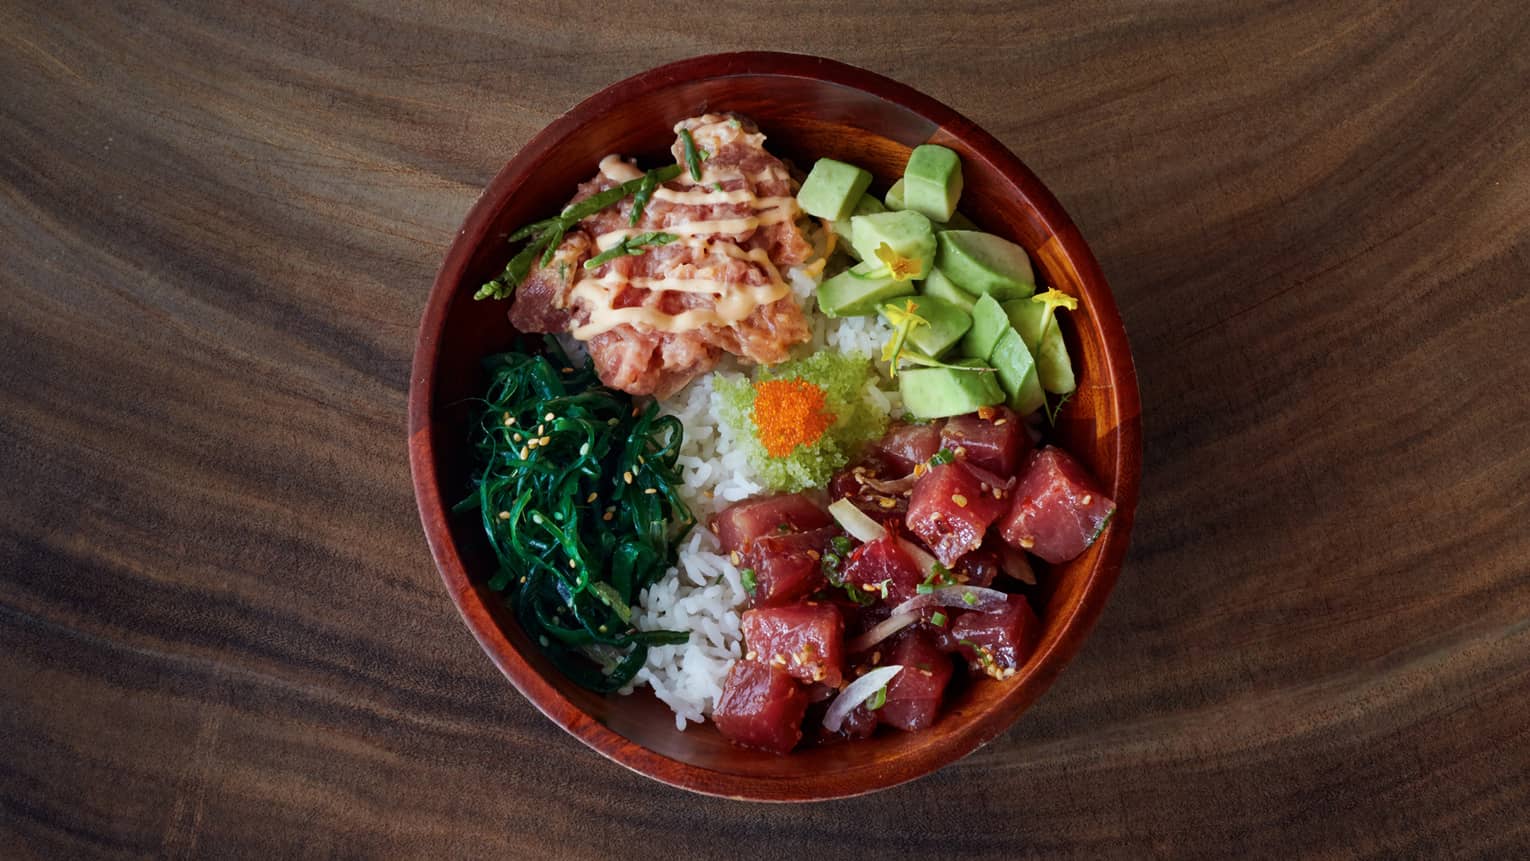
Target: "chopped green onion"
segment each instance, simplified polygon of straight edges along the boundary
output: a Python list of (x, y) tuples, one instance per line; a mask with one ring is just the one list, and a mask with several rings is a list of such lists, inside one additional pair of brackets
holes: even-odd
[(597, 268), (613, 259), (624, 256), (634, 256), (642, 254), (647, 247), (660, 246), (676, 241), (679, 237), (668, 232), (649, 232), (625, 238), (605, 251), (585, 261), (584, 268), (588, 270)]
[(963, 602), (969, 606), (973, 606), (977, 603), (977, 599), (976, 595), (970, 592), (966, 592), (962, 597)]
[(928, 582), (919, 584), (916, 588), (916, 594), (931, 594), (934, 590), (934, 585)]
[(942, 448), (930, 458), (929, 463), (932, 466), (944, 465), (953, 462), (955, 458), (955, 454), (953, 450), (948, 448)]
[(756, 593), (757, 587), (756, 572), (751, 568), (745, 568), (740, 573), (741, 583), (748, 594), (752, 596)]
[(940, 627), (946, 626), (947, 618), (946, 614), (938, 611), (933, 613), (930, 619), (931, 624)]
[(885, 705), (887, 698), (887, 688), (884, 684), (873, 696), (867, 700), (867, 705), (868, 709), (874, 711), (880, 709)]
[(692, 134), (689, 129), (682, 129), (680, 135), (683, 144), (685, 161), (693, 180), (699, 183), (702, 179), (701, 158), (699, 154)]
[(637, 226), (649, 200), (659, 183), (654, 173), (650, 172), (644, 175), (641, 183), (634, 195), (632, 210), (629, 217), (629, 226)]
[(845, 536), (835, 536), (830, 539), (830, 544), (839, 554), (844, 555), (849, 553), (853, 547), (851, 540)]

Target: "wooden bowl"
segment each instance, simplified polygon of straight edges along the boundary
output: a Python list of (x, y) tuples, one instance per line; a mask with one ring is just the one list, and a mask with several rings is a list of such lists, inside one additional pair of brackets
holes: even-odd
[[(798, 801), (853, 796), (909, 781), (954, 761), (1001, 733), (1045, 690), (1087, 637), (1117, 577), (1128, 544), (1140, 479), (1140, 410), (1134, 368), (1118, 312), (1097, 262), (1061, 206), (1034, 175), (999, 142), (951, 109), (908, 87), (855, 67), (815, 57), (774, 53), (729, 53), (695, 58), (653, 69), (601, 90), (537, 134), (497, 175), (472, 209), (440, 268), (425, 310), (414, 359), (409, 403), (411, 468), (423, 526), (442, 577), (468, 627), (504, 675), (546, 716), (602, 754), (653, 779), (701, 793), (761, 801)], [(507, 347), (514, 334), (506, 318), (507, 302), (474, 302), (473, 290), (500, 270), (510, 254), (504, 239), (512, 229), (556, 211), (607, 153), (635, 154), (648, 166), (667, 160), (674, 122), (709, 110), (739, 112), (759, 122), (772, 152), (804, 166), (825, 155), (871, 169), (883, 187), (899, 176), (912, 146), (935, 141), (961, 154), (966, 184), (961, 206), (978, 224), (1027, 248), (1044, 281), (1080, 298), (1080, 308), (1065, 319), (1065, 334), (1079, 372), (1079, 389), (1058, 424), (1059, 441), (1107, 484), (1120, 509), (1101, 540), (1080, 558), (1044, 578), (1044, 631), (1038, 649), (1023, 669), (1006, 682), (979, 681), (961, 688), (934, 728), (918, 733), (884, 732), (868, 741), (804, 749), (782, 757), (730, 746), (708, 723), (677, 732), (671, 712), (644, 689), (629, 697), (597, 695), (573, 685), (549, 665), (485, 583), (494, 566), (476, 517), (450, 517), (449, 506), (466, 494), (470, 467), (467, 401), (486, 385), (478, 360)]]

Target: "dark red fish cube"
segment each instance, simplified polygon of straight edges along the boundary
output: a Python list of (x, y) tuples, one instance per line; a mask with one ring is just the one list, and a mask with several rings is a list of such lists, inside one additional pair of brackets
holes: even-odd
[(844, 622), (838, 607), (826, 602), (806, 602), (789, 606), (749, 610), (743, 614), (742, 625), (747, 659), (781, 668), (803, 682), (819, 682), (836, 687), (840, 684), (844, 663)]
[(903, 669), (887, 685), (885, 702), (876, 712), (880, 722), (906, 731), (915, 731), (930, 727), (938, 717), (945, 689), (953, 673), (951, 658), (939, 649), (931, 635), (916, 629), (903, 635), (884, 658), (884, 665), (902, 665)]
[(1031, 439), (1019, 417), (1005, 406), (986, 408), (981, 412), (953, 417), (947, 421), (941, 431), (941, 447), (952, 450), (957, 458), (1004, 477), (1013, 476), (1022, 458), (1031, 448)]
[(822, 556), (830, 540), (840, 532), (835, 526), (808, 531), (768, 534), (752, 540), (747, 551), (740, 555), (739, 566), (750, 574), (746, 578), (746, 589), (752, 579), (753, 586), (749, 598), (750, 607), (778, 606), (793, 603), (809, 595), (826, 584), (822, 570)]
[(890, 534), (884, 537), (862, 545), (851, 553), (843, 568), (843, 575), (846, 583), (880, 599), (884, 598), (895, 604), (913, 596), (924, 577), (913, 560), (903, 549), (894, 535)]
[(872, 454), (884, 462), (890, 477), (900, 477), (913, 472), (916, 465), (926, 462), (939, 451), (941, 444), (941, 425), (937, 423), (917, 424), (899, 424), (892, 425), (880, 440), (871, 446)]
[(808, 697), (804, 688), (785, 670), (746, 660), (736, 662), (730, 670), (712, 717), (719, 733), (732, 742), (741, 746), (782, 754), (790, 752), (802, 738), (802, 721), (808, 706)]
[(833, 521), (828, 513), (805, 495), (800, 493), (757, 497), (736, 503), (717, 515), (713, 525), (725, 552), (746, 552), (753, 541), (763, 536), (815, 530), (832, 525)]
[(1011, 495), (1010, 509), (999, 525), (1001, 534), (1008, 543), (1055, 564), (1074, 559), (1086, 550), (1103, 531), (1115, 510), (1115, 503), (1100, 491), (1093, 477), (1068, 452), (1049, 446), (1033, 453)]
[(982, 671), (996, 678), (1006, 678), (1026, 662), (1040, 634), (1040, 622), (1023, 597), (1011, 594), (1008, 599), (1006, 608), (998, 612), (965, 612), (951, 623), (948, 641), (955, 644), (958, 652), (974, 670)]
[(914, 487), (905, 522), (910, 530), (926, 544), (943, 565), (951, 566), (965, 554), (981, 547), (988, 526), (1004, 513), (1008, 504), (1004, 488), (993, 483), (995, 479), (959, 461), (936, 467), (921, 477)]

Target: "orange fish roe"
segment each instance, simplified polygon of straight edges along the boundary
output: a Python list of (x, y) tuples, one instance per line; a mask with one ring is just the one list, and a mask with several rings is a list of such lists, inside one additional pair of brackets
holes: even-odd
[(761, 380), (755, 384), (755, 396), (752, 417), (758, 438), (768, 455), (779, 458), (788, 456), (799, 446), (809, 446), (817, 442), (836, 420), (836, 416), (826, 410), (826, 395), (824, 389), (800, 378)]

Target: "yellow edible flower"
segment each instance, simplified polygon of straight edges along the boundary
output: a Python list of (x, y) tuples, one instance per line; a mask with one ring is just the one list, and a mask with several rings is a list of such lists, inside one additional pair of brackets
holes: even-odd
[(889, 277), (897, 281), (906, 281), (918, 276), (920, 267), (917, 259), (902, 256), (892, 249), (887, 242), (882, 242), (875, 252), (876, 256), (885, 266)]
[[(883, 312), (894, 329), (893, 335), (883, 347), (881, 359), (890, 363), (889, 372), (890, 377), (896, 377), (898, 358), (912, 329), (919, 325), (929, 325), (928, 320), (916, 314), (917, 304), (910, 298), (901, 309), (894, 305), (883, 306)], [(888, 248), (884, 242), (882, 248)]]

